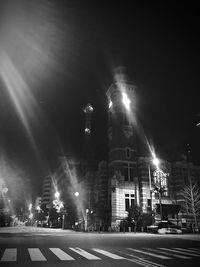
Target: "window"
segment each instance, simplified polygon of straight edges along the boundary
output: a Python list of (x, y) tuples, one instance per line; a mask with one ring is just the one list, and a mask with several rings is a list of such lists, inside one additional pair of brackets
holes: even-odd
[(134, 165), (131, 163), (127, 163), (125, 164), (124, 165), (124, 179), (125, 181), (129, 181), (133, 182), (134, 180), (135, 173), (134, 172)]
[(131, 207), (135, 206), (134, 205), (135, 199), (132, 199), (131, 197)]
[(132, 207), (134, 206), (135, 202), (135, 198), (134, 194), (125, 194), (125, 210), (127, 211)]
[(129, 209), (129, 199), (127, 198), (125, 198), (125, 210), (128, 211)]

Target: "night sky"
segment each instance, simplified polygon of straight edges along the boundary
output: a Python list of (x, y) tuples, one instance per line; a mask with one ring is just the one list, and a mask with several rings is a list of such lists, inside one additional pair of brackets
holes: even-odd
[(115, 68), (124, 65), (127, 76), (137, 84), (137, 116), (147, 138), (154, 147), (159, 156), (171, 160), (180, 159), (182, 154), (186, 152), (188, 142), (191, 147), (191, 157), (195, 163), (200, 163), (199, 153), (200, 149), (200, 128), (195, 127), (196, 123), (200, 121), (200, 113), (198, 92), (200, 87), (199, 70), (200, 65), (199, 16), (197, 6), (192, 2), (177, 4), (173, 1), (169, 2), (134, 1), (118, 3), (99, 1), (58, 1), (49, 0), (27, 1), (23, 0), (15, 1), (1, 1), (0, 8), (0, 126), (0, 148), (1, 160), (13, 170), (17, 168), (24, 174), (22, 179), (30, 179), (35, 193), (40, 191), (41, 181), (45, 175), (54, 170), (59, 155), (69, 155), (84, 156), (84, 116), (83, 109), (88, 102), (92, 104), (94, 109), (92, 125), (92, 143), (96, 160), (107, 159), (106, 114), (107, 102), (105, 93), (112, 82)]

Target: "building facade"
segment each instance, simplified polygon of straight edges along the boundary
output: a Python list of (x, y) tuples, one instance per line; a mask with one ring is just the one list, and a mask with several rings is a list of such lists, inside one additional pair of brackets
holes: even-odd
[(53, 184), (52, 177), (50, 176), (46, 176), (43, 183), (43, 187), (41, 201), (41, 206), (42, 204), (45, 205), (50, 205), (52, 201), (52, 190)]
[[(180, 193), (181, 188), (191, 182), (200, 184), (200, 166), (194, 166), (191, 162), (190, 164), (177, 162), (170, 163), (164, 159), (160, 160), (160, 164), (159, 171), (152, 163), (152, 158), (151, 151), (149, 151), (150, 156), (141, 156), (138, 151), (139, 141), (138, 143), (139, 136), (137, 136), (139, 126), (135, 114), (135, 102), (137, 89), (135, 84), (125, 81), (124, 76), (119, 76), (109, 88), (107, 94), (109, 104), (108, 113), (108, 140), (109, 144), (108, 171), (108, 188), (110, 203), (110, 222), (111, 228), (115, 229), (127, 217), (129, 209), (135, 205), (139, 206), (143, 213), (151, 212), (155, 220), (169, 219), (179, 224), (183, 222), (189, 222), (181, 208), (185, 203), (183, 197)], [(191, 213), (188, 217), (191, 218)], [(198, 224), (200, 222), (198, 217)]]
[[(120, 225), (127, 217), (129, 210), (136, 205), (140, 207), (143, 213), (150, 214), (155, 220), (168, 219), (180, 225), (188, 226), (188, 224), (195, 224), (190, 210), (184, 210), (185, 200), (180, 192), (183, 187), (191, 183), (197, 183), (200, 187), (200, 167), (185, 161), (170, 162), (160, 158), (159, 170), (152, 162), (152, 151), (142, 156), (139, 149), (140, 126), (137, 120), (136, 111), (136, 100), (137, 88), (135, 84), (129, 81), (122, 75), (117, 75), (113, 84), (107, 89), (108, 109), (108, 161), (99, 162), (96, 169), (87, 167), (91, 166), (91, 159), (87, 153), (86, 160), (74, 160), (73, 157), (67, 158), (63, 158), (60, 165), (61, 167), (54, 178), (58, 188), (61, 192), (61, 197), (65, 200), (68, 211), (73, 210), (77, 210), (78, 216), (74, 216), (74, 221), (78, 219), (81, 225), (82, 229), (89, 230), (107, 229), (118, 230)], [(87, 138), (87, 147), (90, 139), (91, 131), (91, 106), (87, 105), (85, 134)], [(51, 191), (51, 177), (45, 179), (42, 201), (44, 203), (49, 203)], [(78, 197), (74, 198), (74, 192), (79, 192)], [(196, 218), (200, 228), (200, 217)], [(68, 204), (73, 202), (73, 206)]]
[(110, 194), (111, 220), (111, 227), (113, 228), (120, 223), (120, 221), (127, 217), (127, 211), (134, 204), (139, 204), (139, 193), (137, 169), (137, 157), (136, 136), (136, 132), (133, 115), (128, 113), (134, 109), (134, 100), (129, 105), (131, 106), (126, 106), (122, 103), (123, 97), (127, 97), (129, 99), (135, 99), (136, 90), (136, 86), (130, 83), (126, 85), (123, 80), (119, 80), (119, 81), (111, 85), (107, 92), (108, 102), (109, 100), (108, 121), (108, 141), (109, 145), (108, 168), (108, 181)]

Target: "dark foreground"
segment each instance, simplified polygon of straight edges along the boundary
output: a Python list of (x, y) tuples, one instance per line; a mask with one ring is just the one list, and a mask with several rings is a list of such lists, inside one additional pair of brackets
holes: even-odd
[(116, 266), (140, 266), (151, 267), (174, 266), (199, 266), (200, 262), (200, 235), (161, 235), (141, 233), (81, 233), (57, 229), (41, 229), (28, 227), (18, 228), (0, 229), (0, 266), (37, 266), (48, 267), (67, 266)]

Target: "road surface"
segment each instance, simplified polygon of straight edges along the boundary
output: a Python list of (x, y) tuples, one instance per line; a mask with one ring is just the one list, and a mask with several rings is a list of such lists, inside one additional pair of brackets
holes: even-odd
[(88, 266), (113, 266), (117, 267), (130, 266), (158, 267), (171, 266), (199, 266), (200, 262), (200, 235), (161, 235), (142, 233), (82, 233), (59, 229), (51, 229), (27, 227), (5, 229), (0, 230), (0, 267), (9, 266), (17, 267), (30, 266), (54, 267), (61, 266), (79, 266), (83, 267)]

